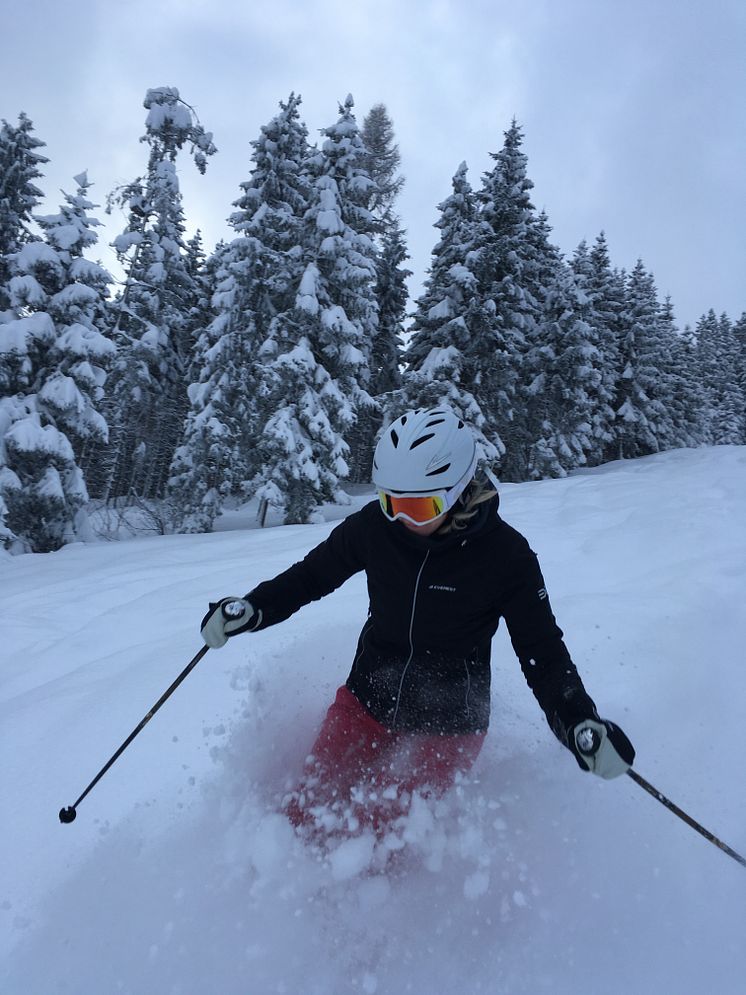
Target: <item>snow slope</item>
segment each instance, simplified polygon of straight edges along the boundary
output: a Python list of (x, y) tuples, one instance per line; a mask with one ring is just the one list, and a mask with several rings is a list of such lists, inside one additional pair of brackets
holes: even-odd
[[(197, 626), (209, 597), (242, 592), (296, 560), (329, 532), (333, 523), (69, 546), (55, 554), (1, 558), (0, 774), (3, 804), (0, 894), (0, 990), (4, 995), (264, 993), (573, 993), (741, 993), (746, 975), (746, 872), (625, 777), (608, 784), (581, 772), (546, 727), (504, 634), (495, 639), (493, 728), (473, 775), (437, 807), (417, 807), (406, 826), (409, 854), (389, 877), (369, 873), (365, 840), (322, 861), (302, 847), (275, 809), (288, 777), (298, 770), (324, 709), (346, 674), (367, 604), (362, 576), (282, 625), (210, 652), (80, 807), (76, 823), (61, 827), (57, 810), (71, 803), (200, 646)], [(502, 513), (538, 551), (556, 613), (578, 667), (603, 714), (621, 723), (638, 749), (637, 770), (739, 852), (746, 853), (746, 670), (746, 447), (670, 452), (575, 474), (568, 479), (503, 487)]]

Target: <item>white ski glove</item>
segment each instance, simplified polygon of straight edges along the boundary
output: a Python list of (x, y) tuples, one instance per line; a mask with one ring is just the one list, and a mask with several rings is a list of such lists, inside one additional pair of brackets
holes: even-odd
[(630, 741), (621, 729), (613, 723), (606, 720), (599, 721), (587, 719), (574, 726), (572, 733), (573, 750), (581, 766), (605, 779), (611, 779), (626, 773), (634, 761), (635, 752)]
[(209, 611), (204, 617), (201, 624), (201, 632), (204, 642), (211, 648), (222, 648), (230, 637), (244, 632), (251, 631), (261, 623), (261, 611), (256, 612), (250, 602), (243, 598), (227, 597), (216, 603), (210, 603)]

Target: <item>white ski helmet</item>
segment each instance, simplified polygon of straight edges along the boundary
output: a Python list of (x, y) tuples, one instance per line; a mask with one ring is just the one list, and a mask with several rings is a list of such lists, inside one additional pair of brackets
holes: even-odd
[(449, 507), (474, 477), (477, 461), (476, 440), (467, 425), (449, 409), (441, 406), (428, 409), (418, 409), (406, 412), (385, 430), (376, 447), (373, 463), (373, 481), (377, 488), (392, 494), (407, 495), (425, 495), (440, 491), (449, 491)]

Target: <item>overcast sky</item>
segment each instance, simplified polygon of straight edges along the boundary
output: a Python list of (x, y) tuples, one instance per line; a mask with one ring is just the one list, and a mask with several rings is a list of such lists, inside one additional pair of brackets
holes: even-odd
[[(14, 123), (22, 109), (30, 116), (51, 160), (40, 184), (47, 197), (42, 210), (56, 210), (60, 187), (73, 192), (72, 176), (87, 168), (98, 201), (114, 186), (142, 173), (146, 159), (143, 98), (147, 87), (173, 85), (196, 110), (220, 150), (200, 177), (186, 155), (179, 167), (189, 228), (201, 227), (208, 247), (231, 233), (225, 220), (250, 169), (250, 143), (292, 90), (303, 96), (302, 114), (313, 140), (338, 117), (338, 103), (352, 92), (359, 122), (374, 103), (384, 102), (395, 125), (407, 184), (399, 204), (410, 247), (413, 292), (420, 287), (436, 237), (437, 204), (449, 194), (454, 171), (464, 159), (476, 188), (514, 115), (523, 127), (536, 207), (546, 209), (558, 245), (569, 256), (583, 237), (590, 242), (605, 229), (614, 265), (630, 269), (640, 256), (655, 277), (661, 298), (670, 293), (679, 324), (694, 323), (709, 307), (737, 318), (746, 308), (746, 2), (740, 0), (365, 0), (0, 0), (0, 116)], [(124, 224), (100, 212), (108, 241)]]

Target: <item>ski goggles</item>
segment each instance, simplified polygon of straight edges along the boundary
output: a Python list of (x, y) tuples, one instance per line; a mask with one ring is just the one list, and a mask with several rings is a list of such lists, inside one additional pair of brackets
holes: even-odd
[(382, 512), (389, 521), (405, 520), (416, 526), (430, 523), (453, 507), (474, 475), (478, 459), (478, 453), (475, 445), (471, 463), (457, 484), (448, 489), (438, 490), (430, 492), (394, 492), (379, 488), (377, 493)]
[(383, 490), (378, 490), (378, 496), (381, 508), (386, 518), (390, 521), (403, 519), (415, 525), (425, 525), (444, 514), (455, 502), (458, 495), (455, 495), (452, 501), (448, 502), (448, 492), (438, 492), (426, 495), (418, 494), (393, 494)]

